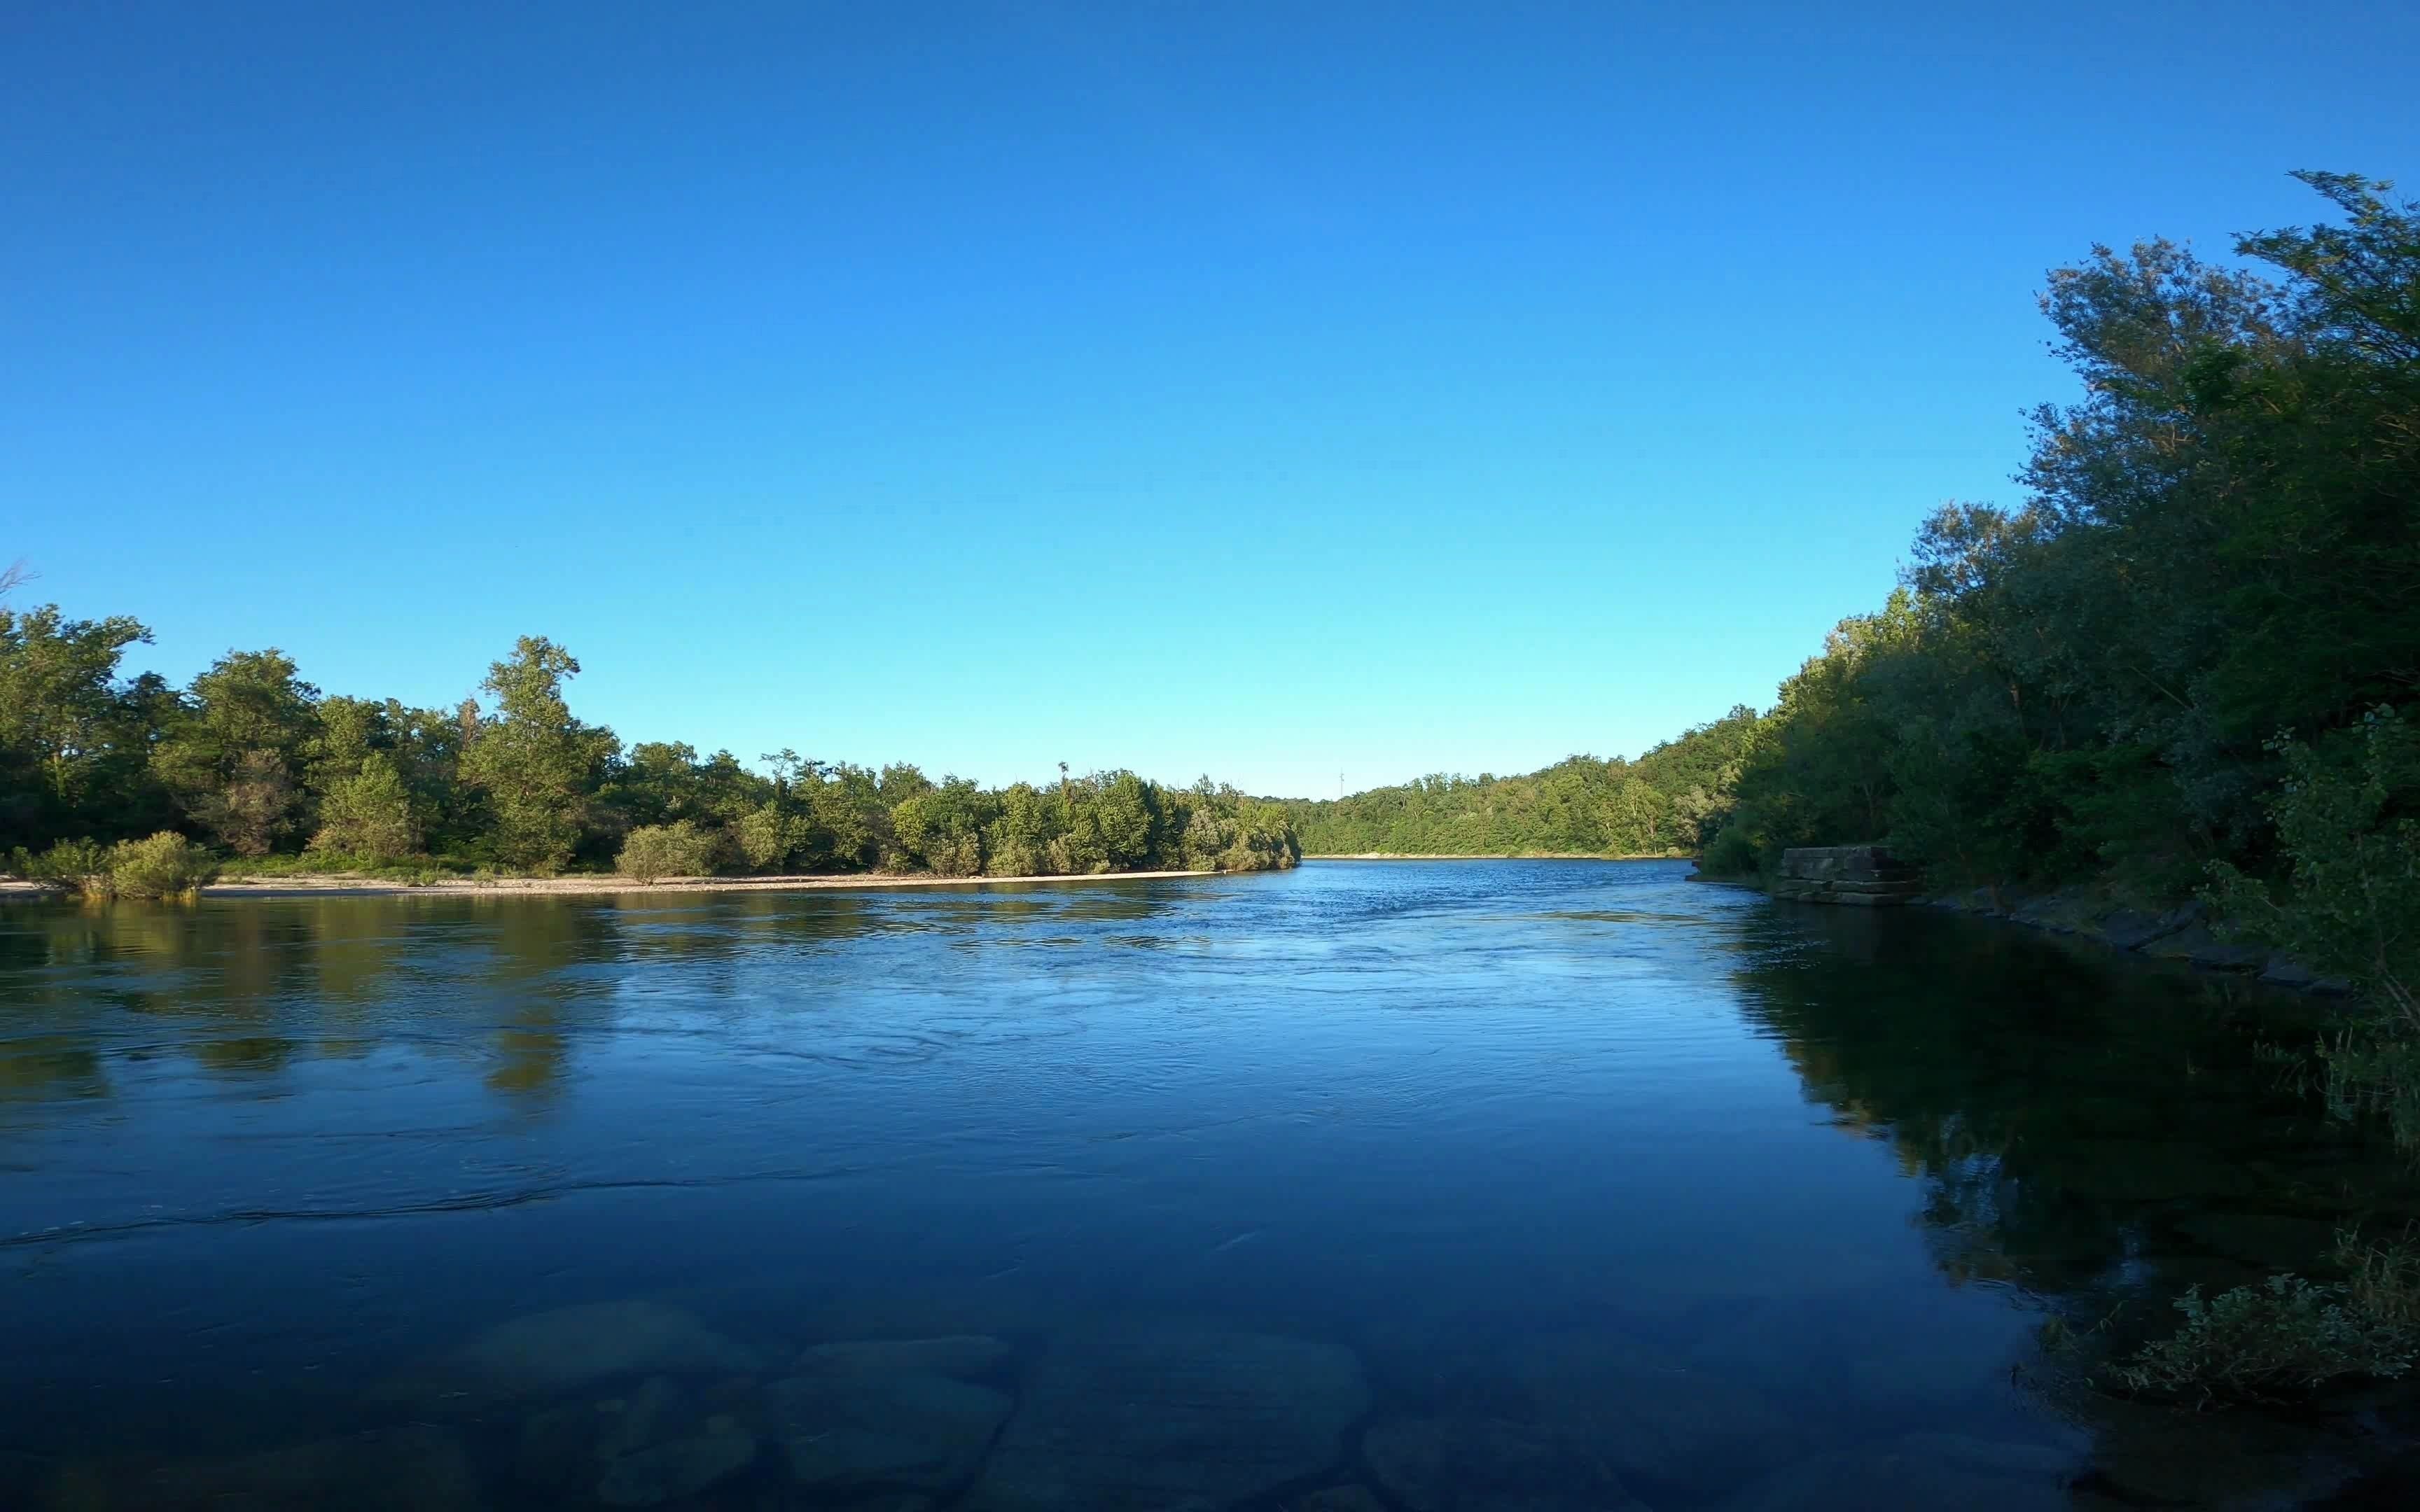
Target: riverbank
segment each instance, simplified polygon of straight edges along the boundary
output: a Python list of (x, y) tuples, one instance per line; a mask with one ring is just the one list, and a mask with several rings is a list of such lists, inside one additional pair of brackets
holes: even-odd
[[(1909, 900), (1911, 905), (1999, 920), (2047, 933), (2095, 943), (2119, 952), (2180, 962), (2204, 969), (2251, 977), (2273, 986), (2329, 995), (2345, 994), (2346, 983), (2322, 977), (2292, 959), (2259, 946), (2218, 938), (2200, 902), (2187, 901), (2156, 911), (2125, 906), (2088, 887), (2071, 887), (2040, 893), (2020, 893), (1988, 887), (1961, 892), (1923, 894)], [(1693, 872), (1689, 880), (1772, 894), (1772, 888), (1757, 877), (1711, 875)]]
[(1547, 859), (1565, 860), (1632, 861), (1691, 859), (1688, 856), (1665, 853), (1609, 855), (1599, 853), (1553, 853), (1538, 851), (1458, 853), (1389, 853), (1378, 852), (1323, 854), (1304, 854), (1304, 861), (1399, 861), (1420, 860), (1465, 861), (1511, 859), (1530, 860)]
[[(450, 877), (420, 883), (404, 883), (340, 873), (296, 875), (215, 882), (200, 889), (206, 896), (414, 896), (434, 894), (585, 896), (689, 892), (763, 891), (970, 887), (1008, 884), (1065, 884), (1205, 877), (1230, 873), (1180, 871), (1152, 871), (1060, 875), (944, 877), (923, 875), (846, 874), (736, 877), (666, 877), (649, 886), (613, 874), (487, 879)], [(0, 880), (0, 897), (35, 896), (53, 889), (16, 880)]]

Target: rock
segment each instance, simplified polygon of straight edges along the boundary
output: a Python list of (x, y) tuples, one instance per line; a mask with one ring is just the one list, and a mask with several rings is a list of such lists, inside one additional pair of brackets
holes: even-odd
[(563, 1308), (516, 1319), (489, 1330), (390, 1390), (388, 1394), (416, 1399), (446, 1398), (458, 1406), (474, 1407), (495, 1401), (564, 1395), (616, 1378), (668, 1374), (749, 1374), (763, 1364), (752, 1350), (712, 1330), (690, 1313), (657, 1303), (635, 1300)]
[(1290, 1512), (1388, 1512), (1387, 1508), (1368, 1488), (1356, 1484), (1324, 1489), (1301, 1497), (1290, 1504)]
[(2094, 1432), (2093, 1476), (2131, 1505), (2292, 1508), (2322, 1496), (2343, 1473), (2328, 1456), (2317, 1455), (2310, 1428), (2255, 1412), (2203, 1412), (2121, 1398), (2093, 1396), (2087, 1425)]
[(1469, 1417), (1404, 1417), (1374, 1424), (1363, 1436), (1362, 1454), (1378, 1484), (1414, 1512), (1606, 1512), (1637, 1504), (1596, 1460), (1546, 1429), (1498, 1419)]
[(933, 1338), (847, 1341), (813, 1346), (801, 1354), (795, 1368), (802, 1375), (838, 1369), (925, 1373), (964, 1378), (991, 1375), (1002, 1367), (1014, 1354), (1009, 1344), (989, 1335), (952, 1335)]
[(98, 1495), (89, 1504), (160, 1512), (270, 1512), (273, 1509), (339, 1507), (348, 1512), (421, 1512), (433, 1507), (473, 1509), (486, 1504), (472, 1460), (460, 1439), (446, 1429), (424, 1424), (344, 1435), (286, 1448), (229, 1458), (174, 1461), (132, 1478), (134, 1483)]
[(2068, 1512), (2075, 1461), (2063, 1452), (2036, 1445), (1999, 1443), (1949, 1434), (1913, 1434), (1885, 1443), (1828, 1451), (1799, 1459), (1766, 1476), (1721, 1504), (1729, 1512), (1856, 1512), (1881, 1508), (1956, 1508), (1965, 1512)]
[(2206, 968), (2234, 971), (2257, 970), (2266, 965), (2269, 953), (2257, 946), (2221, 941), (2204, 924), (2194, 923), (2140, 947), (2141, 953), (2165, 959), (2180, 959)]
[(929, 1372), (900, 1373), (835, 1369), (777, 1381), (765, 1394), (774, 1438), (780, 1443), (794, 1480), (812, 1489), (843, 1489), (889, 1484), (940, 1490), (970, 1478), (1014, 1402), (1004, 1392)]
[[(1821, 1403), (1828, 1414), (1855, 1413), (1873, 1436), (1921, 1426), (1951, 1405), (2004, 1387), (2017, 1337), (1997, 1317), (1946, 1308), (1924, 1317), (1923, 1326), (1908, 1326), (1906, 1308), (1883, 1303), (1876, 1289), (1851, 1288), (1807, 1297), (1743, 1299), (1689, 1347), (1680, 1360), (1691, 1378), (1764, 1392), (1773, 1404)], [(1822, 1444), (1804, 1433), (1776, 1441), (1747, 1470), (1730, 1474), (1732, 1485)]]
[(700, 1431), (669, 1440), (613, 1458), (597, 1483), (596, 1499), (612, 1507), (646, 1507), (694, 1495), (746, 1469), (757, 1457), (757, 1437), (726, 1415), (709, 1418)]
[(649, 1506), (694, 1494), (745, 1469), (757, 1457), (757, 1437), (729, 1414), (702, 1412), (669, 1377), (651, 1377), (627, 1395), (556, 1407), (535, 1414), (524, 1424), (516, 1457), (516, 1474), (521, 1482), (564, 1501), (599, 1501), (613, 1506)]
[(1071, 1335), (1047, 1350), (1029, 1378), (1022, 1404), (996, 1445), (970, 1504), (988, 1512), (1081, 1506), (1091, 1512), (1160, 1512), (1194, 1497), (1221, 1506), (1316, 1473), (1340, 1458), (1344, 1430), (1369, 1405), (1360, 1362), (1350, 1350), (1331, 1343), (1172, 1323)]
[(1626, 1482), (1646, 1482), (1699, 1499), (1727, 1489), (1807, 1452), (1813, 1446), (1806, 1429), (1733, 1373), (1662, 1357), (1627, 1339), (1587, 1334), (1560, 1336), (1528, 1348), (1514, 1369), (1545, 1418), (1596, 1453)]
[(2283, 955), (2272, 955), (2258, 978), (2261, 981), (2285, 988), (2327, 995), (2343, 995), (2350, 992), (2350, 983), (2339, 979), (2324, 978), (2309, 968)]
[(2099, 925), (2101, 935), (2111, 945), (2123, 950), (2137, 950), (2181, 929), (2193, 920), (2178, 918), (2176, 911), (2158, 916), (2122, 909), (2104, 916)]

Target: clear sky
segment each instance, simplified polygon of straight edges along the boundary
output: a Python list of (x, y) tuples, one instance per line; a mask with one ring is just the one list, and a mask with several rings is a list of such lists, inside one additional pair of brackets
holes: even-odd
[(158, 633), (133, 658), (181, 681), (230, 648), (284, 647), (325, 690), (451, 702), (522, 632), (551, 635), (583, 661), (573, 706), (625, 735), (1016, 779), (1072, 764), (1318, 795), (1440, 770), (1525, 771), (1576, 750), (1629, 754), (1743, 701), (1762, 704), (1834, 621), (1881, 600), (1917, 519), (1944, 498), (2013, 501), (2026, 405), (2070, 392), (2032, 301), (2046, 270), (2102, 242), (2164, 233), (2221, 252), (2230, 232), (2315, 218), (2293, 167), (2420, 175), (2420, 8), (2405, 4), (1746, 6), (1212, 4), (116, 5), (10, 0), (0, 19), (0, 558), (23, 555), (70, 613), (135, 613)]

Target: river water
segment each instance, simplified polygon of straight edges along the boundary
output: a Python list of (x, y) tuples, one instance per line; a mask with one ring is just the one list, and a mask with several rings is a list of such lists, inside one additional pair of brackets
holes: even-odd
[(2096, 1394), (2043, 1328), (2098, 1340), (2152, 1328), (2183, 1285), (2218, 1288), (2318, 1262), (2338, 1227), (2419, 1212), (2409, 1170), (2298, 1091), (2262, 1043), (2306, 1044), (2320, 1007), (1946, 916), (1812, 908), (1688, 882), (1686, 863), (1312, 863), (1291, 874), (962, 889), (209, 900), (192, 907), (15, 905), (0, 923), (0, 1505), (79, 1507), (1189, 1508), (1463, 1509), (2290, 1506), (2351, 1485), (2344, 1504), (2384, 1504), (2378, 1400), (2295, 1419), (2181, 1412)]

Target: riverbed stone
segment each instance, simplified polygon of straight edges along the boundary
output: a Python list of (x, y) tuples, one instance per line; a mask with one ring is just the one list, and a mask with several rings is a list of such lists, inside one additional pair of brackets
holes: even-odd
[(1060, 1339), (1044, 1351), (1027, 1381), (1023, 1400), (994, 1449), (971, 1503), (987, 1512), (1081, 1506), (1095, 1512), (1156, 1512), (1195, 1500), (1218, 1506), (1259, 1495), (1331, 1467), (1342, 1456), (1344, 1429), (1369, 1407), (1360, 1362), (1352, 1351), (1333, 1343), (1183, 1322), (1088, 1331)]
[(433, 1507), (476, 1509), (487, 1505), (473, 1460), (460, 1438), (446, 1428), (429, 1425), (410, 1425), (349, 1434), (245, 1455), (177, 1460), (127, 1477), (96, 1478), (83, 1484), (78, 1505), (154, 1512), (271, 1512), (274, 1509), (340, 1507), (349, 1512), (421, 1512)]
[(1589, 1333), (1540, 1338), (1525, 1347), (1516, 1365), (1520, 1379), (1546, 1420), (1590, 1449), (1628, 1483), (1648, 1483), (1699, 1498), (1730, 1488), (1806, 1453), (1813, 1447), (1807, 1429), (1756, 1387), (1725, 1371), (1701, 1367), (1632, 1340)]
[(2252, 944), (2220, 939), (2205, 923), (2195, 923), (2139, 947), (2140, 952), (2153, 957), (2182, 960), (2205, 968), (2231, 971), (2259, 971), (2268, 964), (2269, 951)]
[(726, 1414), (708, 1417), (695, 1431), (682, 1434), (613, 1458), (596, 1483), (597, 1500), (613, 1507), (651, 1507), (702, 1492), (748, 1468), (756, 1458), (759, 1444), (755, 1434)]
[(745, 1469), (757, 1457), (759, 1438), (732, 1412), (713, 1410), (745, 1399), (738, 1382), (701, 1396), (668, 1377), (656, 1376), (619, 1395), (555, 1406), (535, 1414), (523, 1424), (513, 1465), (517, 1480), (559, 1501), (621, 1506), (651, 1506), (698, 1493)]
[(997, 1337), (980, 1335), (960, 1335), (928, 1338), (849, 1340), (817, 1345), (805, 1350), (797, 1362), (797, 1373), (804, 1375), (841, 1370), (936, 1374), (960, 1378), (981, 1378), (997, 1373), (1014, 1356), (1012, 1347)]
[(1322, 1488), (1296, 1499), (1289, 1504), (1289, 1512), (1388, 1512), (1387, 1507), (1368, 1487), (1357, 1484)]
[(1373, 1425), (1362, 1437), (1362, 1456), (1377, 1484), (1412, 1512), (1606, 1512), (1638, 1505), (1598, 1460), (1547, 1427), (1495, 1418), (1450, 1415), (1391, 1418)]
[(2072, 1455), (2034, 1444), (1998, 1443), (1946, 1433), (1921, 1433), (1874, 1444), (1831, 1450), (1801, 1458), (1766, 1475), (1721, 1504), (1725, 1512), (1862, 1512), (1881, 1508), (1956, 1508), (1962, 1512), (2070, 1512), (2069, 1485), (2078, 1468)]
[(566, 1396), (612, 1381), (655, 1375), (751, 1375), (764, 1365), (757, 1352), (712, 1329), (692, 1314), (659, 1303), (631, 1300), (561, 1308), (514, 1319), (480, 1334), (459, 1348), (388, 1383), (378, 1396), (454, 1411), (473, 1411), (504, 1402)]
[(828, 1369), (775, 1382), (764, 1393), (770, 1425), (795, 1482), (811, 1489), (838, 1491), (861, 1487), (899, 1486), (936, 1490), (960, 1485), (971, 1476), (1015, 1401), (1005, 1392), (931, 1372)]

